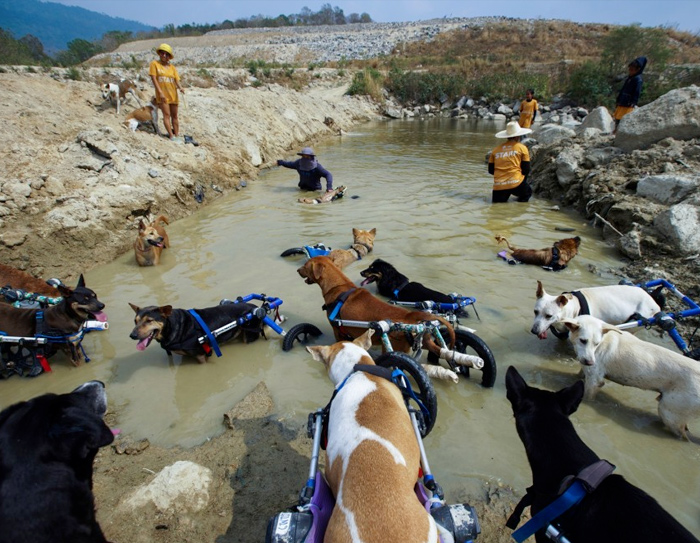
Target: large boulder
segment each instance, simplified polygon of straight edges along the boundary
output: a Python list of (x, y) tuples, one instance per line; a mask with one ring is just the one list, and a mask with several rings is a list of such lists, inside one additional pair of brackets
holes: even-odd
[(564, 150), (556, 157), (556, 174), (559, 185), (564, 188), (568, 187), (576, 180), (576, 173), (583, 158), (583, 151), (578, 145)]
[(588, 114), (580, 125), (576, 129), (577, 133), (581, 134), (585, 129), (594, 128), (599, 130), (605, 134), (609, 134), (613, 132), (614, 128), (614, 119), (606, 107), (601, 106), (594, 109)]
[(659, 203), (667, 205), (673, 205), (679, 203), (687, 197), (698, 190), (700, 186), (700, 176), (675, 175), (669, 174), (661, 174), (641, 178), (637, 186), (637, 194), (644, 197), (649, 198)]
[(626, 151), (645, 148), (668, 137), (678, 140), (685, 140), (700, 137), (700, 87), (692, 86), (684, 88), (675, 89), (662, 96), (653, 102), (642, 107), (625, 116), (621, 120), (616, 134), (615, 145)]
[(557, 142), (563, 139), (576, 137), (576, 133), (574, 130), (554, 124), (545, 124), (534, 129), (532, 137), (537, 140), (539, 144), (548, 145)]
[(683, 203), (672, 206), (665, 211), (659, 214), (654, 221), (654, 225), (668, 240), (674, 249), (678, 250), (682, 254), (694, 254), (700, 252), (700, 206), (695, 203)]

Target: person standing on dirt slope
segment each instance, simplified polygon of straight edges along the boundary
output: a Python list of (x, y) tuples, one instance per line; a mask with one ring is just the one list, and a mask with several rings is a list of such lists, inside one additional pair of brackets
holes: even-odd
[(160, 59), (152, 61), (149, 68), (149, 74), (154, 85), (157, 103), (163, 115), (163, 123), (171, 140), (183, 141), (179, 138), (179, 129), (178, 108), (179, 104), (178, 95), (178, 90), (184, 94), (184, 90), (180, 84), (180, 77), (175, 67), (169, 62), (173, 57), (173, 49), (168, 44), (162, 43), (156, 51)]
[(641, 94), (643, 82), (641, 75), (647, 64), (647, 57), (641, 56), (629, 63), (628, 67), (629, 73), (616, 100), (616, 108), (613, 115), (615, 122), (615, 129), (613, 133), (616, 133), (621, 118), (634, 110), (637, 106)]
[(538, 102), (534, 98), (534, 90), (529, 88), (526, 92), (526, 99), (521, 102), (519, 110), (519, 118), (518, 123), (523, 128), (529, 128), (535, 120), (538, 110)]
[(321, 178), (326, 178), (326, 192), (333, 191), (333, 179), (332, 174), (321, 165), (317, 160), (313, 148), (306, 147), (296, 154), (302, 157), (294, 161), (277, 160), (277, 165), (297, 170), (300, 178), (298, 185), (301, 190), (317, 191), (322, 189), (321, 182)]
[(492, 203), (506, 203), (511, 195), (517, 196), (517, 202), (528, 202), (533, 192), (526, 179), (530, 171), (530, 160), (528, 148), (520, 142), (522, 136), (533, 132), (528, 128), (522, 128), (517, 121), (512, 121), (507, 124), (506, 129), (495, 134), (496, 138), (507, 138), (507, 141), (497, 147), (489, 155), (488, 172), (494, 176), (494, 182), (492, 196)]

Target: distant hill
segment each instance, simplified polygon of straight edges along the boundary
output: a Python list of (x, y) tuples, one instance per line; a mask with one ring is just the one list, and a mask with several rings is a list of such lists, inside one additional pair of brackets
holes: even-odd
[(153, 28), (138, 22), (110, 16), (78, 7), (67, 6), (53, 2), (44, 2), (37, 0), (0, 0), (0, 27), (11, 32), (18, 39), (28, 34), (35, 36), (42, 42), (45, 52), (51, 54), (67, 48), (67, 43), (77, 38), (92, 41), (101, 38), (103, 34), (109, 31), (130, 31), (134, 33), (153, 30)]

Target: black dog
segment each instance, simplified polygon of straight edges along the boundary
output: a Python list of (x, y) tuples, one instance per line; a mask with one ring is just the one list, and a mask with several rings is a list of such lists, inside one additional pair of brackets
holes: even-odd
[[(510, 366), (506, 375), (507, 396), (512, 405), (518, 433), (523, 442), (532, 471), (534, 483), (507, 524), (514, 529), (523, 507), (530, 505), (533, 516), (557, 499), (565, 479), (580, 474), (585, 481), (590, 482), (589, 478), (581, 473), (583, 469), (594, 465), (601, 467), (600, 459), (578, 436), (569, 418), (576, 410), (582, 399), (584, 387), (582, 380), (555, 393), (528, 386), (515, 368)], [(622, 541), (633, 541), (637, 543), (656, 543), (660, 541), (695, 542), (699, 541), (680, 524), (650, 496), (618, 475), (607, 475), (596, 488), (585, 495), (582, 501), (565, 512), (553, 522), (561, 533), (572, 542), (618, 543)], [(536, 542), (543, 543), (549, 541), (543, 528), (536, 532)]]
[(89, 381), (68, 394), (46, 394), (25, 402), (14, 404), (0, 413), (0, 543), (42, 543), (107, 542), (95, 517), (94, 497), (92, 491), (93, 461), (99, 448), (110, 444), (115, 437), (102, 419), (107, 407), (104, 385), (98, 381)]
[[(169, 354), (174, 353), (196, 357), (199, 363), (204, 363), (211, 354), (213, 345), (208, 342), (199, 343), (198, 339), (207, 333), (189, 310), (175, 309), (170, 306), (149, 306), (142, 308), (130, 303), (129, 304), (136, 314), (134, 328), (130, 335), (131, 339), (138, 340), (137, 350), (145, 350), (154, 338)], [(212, 332), (231, 323), (239, 322), (237, 326), (216, 336), (216, 343), (222, 343), (242, 334), (246, 343), (255, 341), (263, 331), (263, 317), (255, 314), (261, 309), (254, 304), (240, 302), (236, 303), (223, 303), (214, 307), (194, 310)], [(248, 320), (243, 317), (252, 312), (254, 317)]]

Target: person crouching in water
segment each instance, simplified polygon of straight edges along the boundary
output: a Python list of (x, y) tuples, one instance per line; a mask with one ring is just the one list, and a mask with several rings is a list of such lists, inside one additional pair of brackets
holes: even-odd
[(641, 75), (647, 64), (647, 57), (641, 56), (629, 63), (628, 68), (628, 75), (618, 96), (616, 102), (616, 108), (613, 115), (615, 122), (614, 134), (616, 132), (621, 118), (634, 110), (637, 106), (641, 94), (643, 81)]
[(333, 191), (333, 178), (331, 173), (322, 166), (317, 160), (313, 148), (306, 147), (296, 154), (302, 157), (294, 161), (277, 160), (277, 165), (297, 170), (299, 175), (299, 180), (298, 187), (302, 190), (317, 191), (322, 189), (321, 182), (321, 178), (325, 178), (326, 182), (326, 191)]
[(531, 133), (531, 129), (521, 127), (517, 121), (512, 121), (507, 124), (506, 129), (495, 134), (496, 138), (507, 138), (507, 141), (495, 148), (490, 154), (488, 168), (489, 173), (495, 176), (492, 195), (492, 203), (506, 203), (511, 195), (517, 196), (517, 202), (528, 202), (533, 192), (526, 179), (530, 171), (530, 160), (528, 148), (520, 142), (521, 136)]

